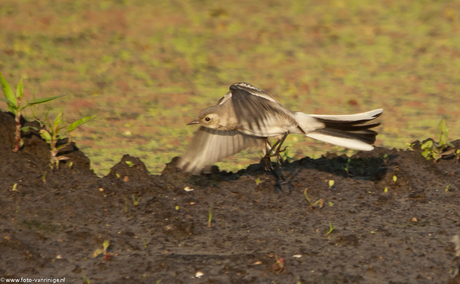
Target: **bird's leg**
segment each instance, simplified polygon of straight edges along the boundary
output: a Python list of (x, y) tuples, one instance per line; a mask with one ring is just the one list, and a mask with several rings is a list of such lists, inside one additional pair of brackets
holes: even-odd
[(272, 147), (267, 138), (265, 145), (265, 154), (263, 158), (261, 160), (264, 164), (266, 172), (267, 171), (272, 171), (273, 169), (271, 161), (272, 154), (271, 154), (273, 150), (279, 142), (279, 139)]
[(284, 161), (280, 154), (281, 153), (286, 151), (287, 145), (282, 151), (281, 149), (282, 145), (284, 142), (289, 133), (289, 131), (285, 133), (282, 138), (278, 140), (278, 142), (274, 145), (279, 144), (277, 149), (274, 154), (274, 156), (276, 156), (279, 166), (280, 165), (283, 163), (284, 163)]
[(265, 155), (262, 159), (265, 165), (265, 169), (268, 171), (273, 170), (273, 168), (271, 162), (271, 157), (276, 157), (278, 164), (280, 165), (284, 163), (284, 161), (280, 154), (281, 153), (286, 151), (287, 146), (283, 149), (281, 150), (282, 145), (284, 142), (289, 132), (286, 132), (281, 139), (277, 138), (277, 141), (272, 145), (271, 146), (267, 139), (266, 144), (266, 151)]

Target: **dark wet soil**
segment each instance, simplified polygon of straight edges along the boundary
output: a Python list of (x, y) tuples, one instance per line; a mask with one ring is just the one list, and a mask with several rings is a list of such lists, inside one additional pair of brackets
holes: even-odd
[[(371, 152), (359, 153), (350, 158), (328, 154), (318, 159), (306, 158), (283, 165), (281, 172), (286, 181), (278, 181), (274, 174), (265, 172), (258, 164), (236, 173), (219, 172), (215, 167), (213, 174), (198, 176), (187, 175), (174, 167), (175, 160), (168, 164), (160, 176), (150, 174), (141, 160), (125, 154), (106, 177), (100, 178), (91, 171), (89, 159), (73, 144), (61, 152), (71, 159), (61, 162), (59, 169), (50, 169), (49, 147), (34, 130), (25, 135), (23, 148), (18, 153), (13, 153), (14, 121), (10, 114), (0, 113), (0, 275), (3, 279), (20, 278), (65, 278), (66, 283), (144, 283), (459, 283), (459, 278), (452, 278), (452, 272), (458, 266), (451, 237), (460, 233), (460, 166), (455, 157), (435, 163), (424, 159), (420, 153), (420, 143), (416, 143), (412, 151), (378, 148)], [(311, 201), (324, 200), (323, 207), (310, 208), (304, 194), (305, 188)], [(105, 240), (110, 244), (105, 253), (101, 253)], [(212, 211), (211, 227), (207, 225)], [(460, 139), (453, 144), (460, 148)], [(336, 227), (327, 235), (330, 226)], [(335, 184), (329, 188), (329, 180)]]

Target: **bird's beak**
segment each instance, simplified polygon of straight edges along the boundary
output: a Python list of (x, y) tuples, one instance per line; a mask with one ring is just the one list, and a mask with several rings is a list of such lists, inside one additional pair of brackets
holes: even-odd
[(194, 120), (186, 124), (189, 125), (199, 124), (199, 122), (197, 120)]

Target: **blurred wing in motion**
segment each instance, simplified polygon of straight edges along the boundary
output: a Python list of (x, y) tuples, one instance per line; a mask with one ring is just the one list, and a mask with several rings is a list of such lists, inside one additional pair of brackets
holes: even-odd
[(178, 163), (178, 167), (198, 175), (205, 166), (214, 164), (222, 159), (233, 155), (247, 148), (258, 147), (262, 148), (266, 139), (257, 137), (249, 136), (236, 131), (222, 131), (211, 129), (201, 126), (197, 131), (192, 141), (187, 150)]

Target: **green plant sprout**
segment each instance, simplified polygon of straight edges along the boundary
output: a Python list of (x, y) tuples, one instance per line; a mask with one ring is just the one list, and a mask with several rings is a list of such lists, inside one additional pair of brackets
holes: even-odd
[(263, 181), (259, 178), (255, 178), (247, 174), (245, 175), (247, 176), (253, 180), (255, 181), (256, 185), (256, 186), (262, 183)]
[(332, 188), (335, 182), (334, 180), (330, 180), (328, 181), (329, 189), (332, 190)]
[(329, 229), (325, 236), (327, 236), (333, 232), (336, 227), (337, 226), (332, 226), (331, 222), (329, 222)]
[(212, 217), (212, 204), (213, 206), (212, 202), (209, 209), (208, 218), (208, 227), (211, 227)]
[(414, 151), (413, 148), (413, 147), (415, 143), (405, 143), (405, 144), (407, 148), (407, 149), (405, 150)]
[(312, 203), (307, 194), (307, 192), (308, 188), (305, 188), (304, 193), (306, 199), (310, 206), (309, 209), (310, 211), (313, 210), (316, 205), (319, 205), (319, 208), (322, 208), (324, 204), (324, 200), (322, 199), (317, 200), (315, 203)]
[(346, 172), (348, 176), (349, 174), (349, 168), (351, 160), (352, 159), (348, 158), (345, 166), (342, 166), (342, 167)]
[(389, 159), (389, 158), (388, 154), (384, 154), (382, 158), (381, 158), (384, 164), (387, 164)]
[(284, 271), (285, 269), (284, 258), (278, 258), (278, 257), (275, 253), (275, 258), (276, 262), (273, 266), (273, 268), (276, 272), (278, 274)]
[(39, 99), (29, 102), (25, 105), (21, 107), (21, 103), (23, 96), (23, 79), (21, 78), (18, 84), (16, 89), (16, 93), (14, 93), (7, 82), (0, 71), (0, 80), (2, 87), (5, 99), (0, 99), (2, 101), (6, 102), (9, 110), (15, 117), (16, 126), (15, 137), (15, 142), (13, 151), (16, 152), (18, 151), (21, 143), (21, 131), (28, 131), (29, 127), (21, 127), (20, 119), (22, 114), (22, 111), (27, 108), (35, 105), (45, 103), (53, 100), (63, 96), (57, 96)]
[(393, 175), (392, 179), (396, 184), (397, 180), (397, 176), (395, 175)]
[(448, 146), (453, 147), (455, 146), (451, 143), (447, 143), (448, 133), (449, 131), (446, 125), (445, 119), (442, 119), (438, 125), (438, 134), (437, 134), (439, 141), (435, 142), (433, 139), (429, 139), (423, 142), (421, 146), (422, 154), (428, 161), (432, 159), (437, 162), (444, 156), (448, 156), (454, 153), (456, 149), (447, 150)]
[(460, 149), (457, 149), (455, 153), (456, 159), (456, 163), (459, 163), (460, 157)]
[(16, 182), (13, 186), (12, 191), (17, 191), (17, 184)]
[[(46, 116), (46, 121), (42, 122), (42, 126), (45, 126), (45, 128), (40, 130), (40, 134), (43, 139), (50, 145), (51, 149), (51, 165), (53, 168), (53, 164), (57, 167), (59, 167), (59, 162), (62, 160), (66, 160), (70, 158), (63, 156), (58, 156), (59, 151), (72, 143), (70, 133), (83, 124), (89, 121), (97, 116), (94, 115), (85, 117), (72, 123), (66, 128), (61, 120), (62, 112), (58, 114), (53, 123)], [(67, 142), (62, 144), (58, 145), (58, 141), (64, 139), (67, 138)], [(65, 129), (64, 133), (61, 136), (61, 130)]]
[(111, 243), (107, 240), (104, 240), (103, 245), (103, 249), (96, 249), (93, 254), (93, 258), (95, 258), (102, 254), (104, 260), (110, 260), (112, 257), (112, 253), (108, 253), (107, 250), (110, 244)]
[(133, 193), (132, 195), (133, 205), (136, 206), (138, 205), (141, 199), (140, 195), (137, 199)]
[(91, 283), (89, 278), (85, 278), (87, 277), (83, 274), (82, 276), (83, 280), (83, 283), (90, 284)]
[(133, 167), (134, 164), (130, 161), (125, 161), (125, 162), (129, 167)]
[(448, 192), (450, 188), (451, 184), (448, 184), (445, 189), (445, 192)]

